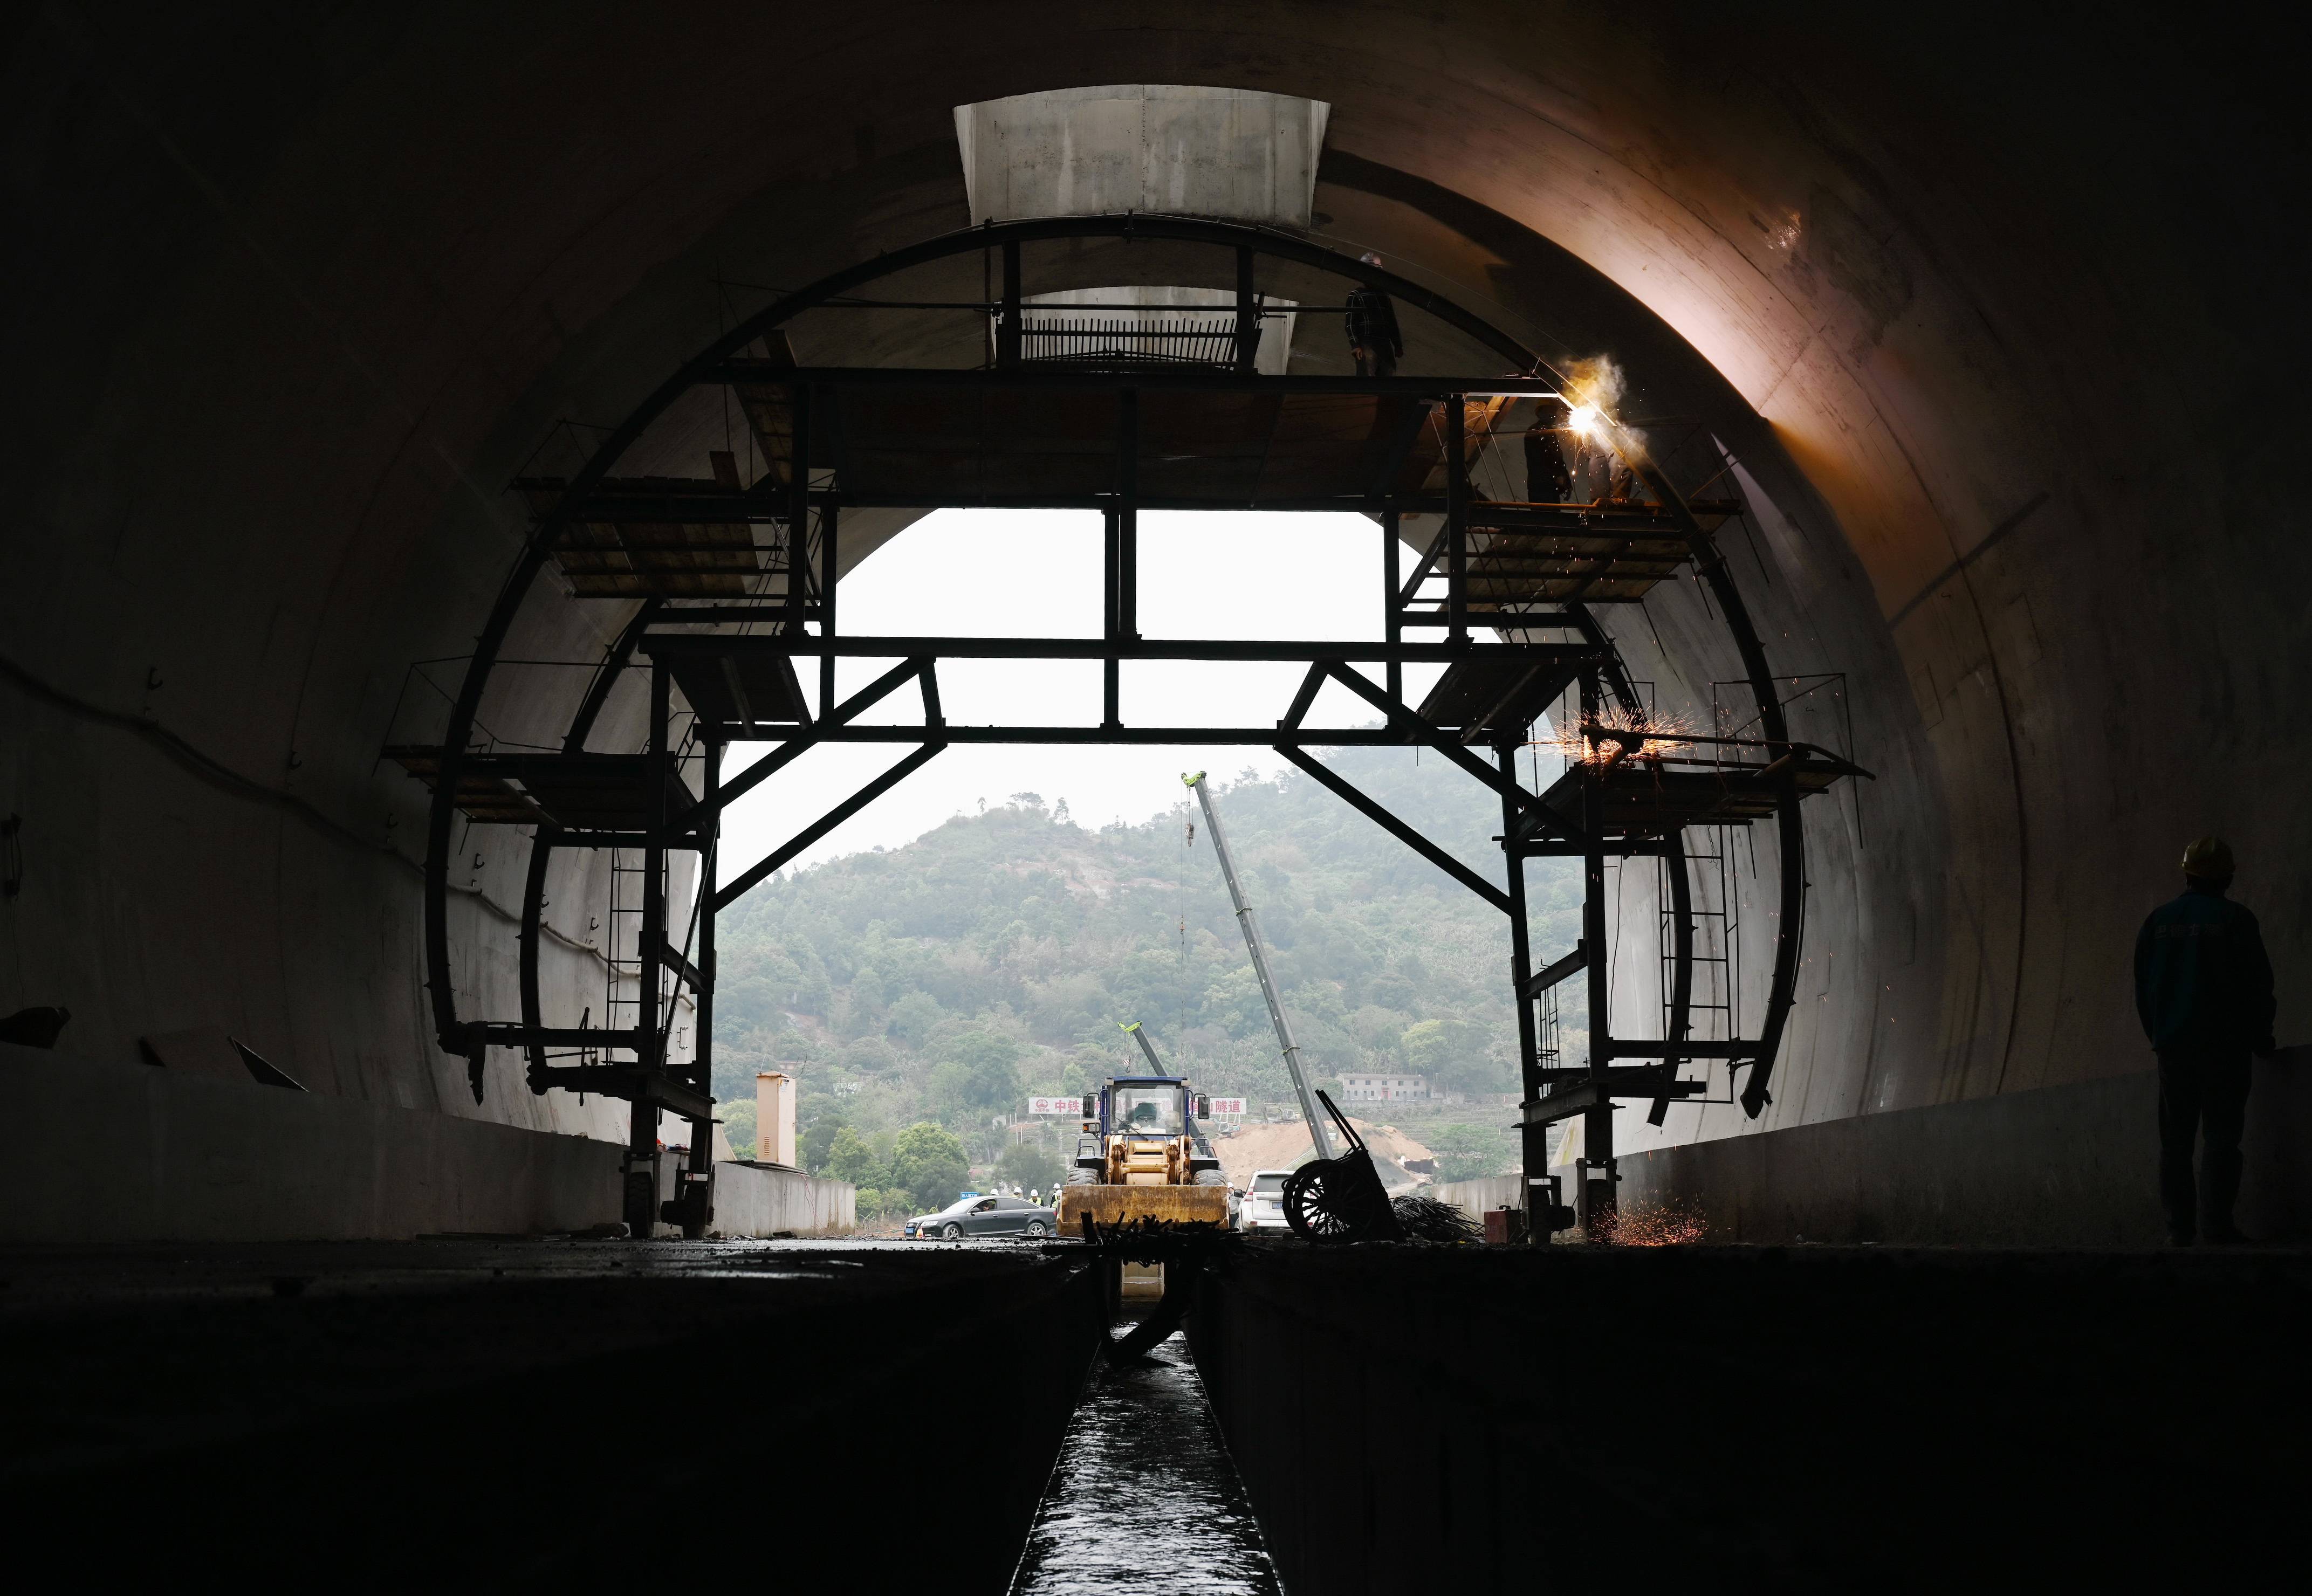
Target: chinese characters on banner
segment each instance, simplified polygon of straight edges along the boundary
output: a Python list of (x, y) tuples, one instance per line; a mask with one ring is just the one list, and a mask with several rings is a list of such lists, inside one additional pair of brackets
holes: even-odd
[[(1082, 1100), (1074, 1096), (1031, 1096), (1028, 1101), (1028, 1112), (1032, 1116), (1081, 1117), (1082, 1106)], [(1247, 1113), (1247, 1100), (1241, 1097), (1215, 1097), (1209, 1100), (1213, 1118), (1241, 1118)]]

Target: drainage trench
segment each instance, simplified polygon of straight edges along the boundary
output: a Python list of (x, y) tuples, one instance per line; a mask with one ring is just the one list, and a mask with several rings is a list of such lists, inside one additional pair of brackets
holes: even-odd
[(1118, 1365), (1097, 1362), (1065, 1436), (1012, 1586), (1014, 1596), (1064, 1596), (1076, 1592), (1145, 1592), (1152, 1596), (1276, 1596), (1281, 1588), (1241, 1479), (1222, 1442), (1185, 1336), (1176, 1333), (1145, 1357)]

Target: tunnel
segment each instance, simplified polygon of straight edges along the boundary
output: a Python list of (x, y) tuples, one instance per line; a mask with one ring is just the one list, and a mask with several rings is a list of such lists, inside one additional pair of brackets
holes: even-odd
[[(2046, 1332), (2181, 1313), (2185, 1297), (2223, 1302), (2256, 1347), (2307, 1278), (2284, 1252), (2189, 1260), (2196, 1275), (2136, 1256), (2164, 1237), (2153, 1177), (2158, 1085), (2128, 964), (2143, 913), (2177, 890), (2176, 859), (2213, 833), (2241, 861), (2237, 895), (2256, 911), (2280, 990), (2281, 1042), (2312, 940), (2312, 859), (2287, 796), (2312, 775), (2300, 519), (2307, 343), (2290, 196), (2303, 169), (2282, 52), (2153, 10), (1949, 13), (1788, 6), (1026, 4), (872, 12), (739, 5), (150, 13), (100, 3), (29, 9), (8, 27), (11, 422), (0, 441), (18, 491), (0, 587), (0, 1012), (19, 1163), (6, 1235), (29, 1289), (13, 1331), (29, 1347), (122, 1295), (69, 1284), (156, 1269), (173, 1248), (223, 1248), (213, 1342), (355, 1255), (264, 1250), (463, 1237), (456, 1269), (487, 1284), (482, 1237), (579, 1234), (629, 1219), (638, 1139), (691, 1100), (522, 1089), (546, 1055), (487, 1025), (608, 1024), (595, 926), (619, 905), (610, 861), (489, 825), (396, 749), (644, 737), (653, 712), (624, 655), (637, 599), (534, 539), (567, 484), (709, 475), (730, 407), (696, 389), (699, 362), (783, 358), (825, 369), (962, 367), (980, 359), (978, 313), (945, 319), (780, 310), (813, 285), (991, 299), (1007, 226), (1040, 295), (1184, 292), (1200, 305), (1238, 292), (1230, 253), (1258, 229), (1263, 292), (1320, 305), (1364, 270), (1405, 310), (1407, 368), (1517, 382), (1600, 370), (1598, 393), (1694, 499), (1739, 492), (1724, 589), (1681, 580), (1608, 617), (1623, 676), (1663, 712), (1724, 725), (1720, 705), (1762, 683), (1800, 738), (1853, 772), (1760, 849), (1790, 882), (1746, 907), (1752, 1028), (1772, 1016), (1747, 1096), (1591, 1112), (1618, 1194), (1704, 1212), (1725, 1255), (1532, 1260), (1546, 1273), (1488, 1274), (1484, 1258), (1420, 1260), (1422, 1290), (1489, 1305), (1459, 1328), (1382, 1310), (1356, 1255), (1251, 1252), (1189, 1319), (1222, 1429), (1293, 1589), (1362, 1589), (1357, 1570), (1451, 1565), (1469, 1589), (1532, 1588), (1503, 1547), (1574, 1520), (1602, 1448), (1658, 1463), (1822, 1468), (1800, 1431), (1763, 1425), (1747, 1456), (1733, 1434), (1815, 1389), (1795, 1349), (1825, 1338), (1823, 1366), (1866, 1382), (1866, 1339), (1944, 1366), (1954, 1385), (2003, 1348), (2016, 1303)], [(1038, 1479), (1091, 1355), (1057, 1252), (890, 1287), (916, 1324), (982, 1326), (1023, 1394), (1000, 1415), (839, 1277), (782, 1323), (793, 1360), (838, 1360), (860, 1315), (922, 1409), (985, 1436), (1004, 1468)], [(1679, 1413), (1656, 1391), (1617, 1404), (1563, 1387), (1575, 1353), (1533, 1348), (1531, 1325), (1582, 1323), (1567, 1301), (1643, 1300), (1643, 1356), (1750, 1392)], [(2312, 1101), (2284, 1047), (2254, 1065), (2241, 1221), (2265, 1237), (2300, 1234), (2312, 1199), (2300, 1149)], [(1718, 1504), (1651, 1574), (1626, 1541), (1560, 1564), (1637, 1587), (1708, 1577), (1712, 1548), (1740, 1543), (1738, 1583), (1826, 1568)], [(990, 107), (1129, 106), (1170, 190), (1072, 164)], [(729, 1234), (840, 1231), (841, 1198), (789, 1171), (717, 1171)], [(522, 1379), (589, 1382), (603, 1419), (656, 1343), (609, 1330)], [(1365, 1381), (1423, 1461), (1320, 1415), (1319, 1374)], [(819, 595), (924, 512), (902, 503), (846, 510)], [(1753, 1358), (1669, 1333), (1698, 1303), (1759, 1304)], [(1309, 311), (1281, 381), (1351, 372), (1332, 317)], [(1888, 1466), (1899, 1491), (1971, 1459), (1931, 1423), (1937, 1377), (1905, 1370), (1935, 1465)], [(127, 1452), (32, 1450), (41, 1485), (136, 1477)], [(2058, 1423), (2148, 1374), (2113, 1343), (2108, 1385), (2064, 1384), (2041, 1417)], [(526, 1390), (462, 1421), (577, 1442)], [(137, 1438), (205, 1503), (197, 1427)], [(711, 1495), (745, 1452), (731, 1435), (684, 1452), (685, 1489)], [(1296, 1493), (1407, 1526), (1399, 1539), (1334, 1534)], [(712, 1293), (713, 1269), (637, 1269), (614, 1292)], [(1187, 93), (1236, 144), (1145, 129)], [(133, 1328), (109, 1317), (76, 1380), (138, 1356)], [(1633, 977), (1613, 1023), (1660, 1025), (1660, 990)], [(644, 1213), (709, 1161), (651, 1161)], [(1851, 1525), (1823, 1543), (1860, 1566), (1884, 1553)], [(1843, 1420), (1838, 1444), (1875, 1458), (1891, 1433)], [(1628, 925), (1660, 913), (1649, 875), (1618, 902)], [(679, 897), (710, 892), (696, 854), (667, 864)], [(1669, 1496), (1628, 1482), (1625, 1538)], [(679, 1449), (693, 1391), (652, 1400)], [(2246, 1457), (2245, 1435), (2194, 1430), (2192, 1444)], [(583, 1582), (565, 1558), (507, 1578)], [(994, 1561), (1035, 1492), (1000, 1509)]]

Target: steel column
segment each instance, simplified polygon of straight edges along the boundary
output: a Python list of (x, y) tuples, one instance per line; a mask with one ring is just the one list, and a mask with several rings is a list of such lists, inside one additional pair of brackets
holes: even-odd
[[(640, 930), (637, 942), (636, 1065), (644, 1077), (661, 1077), (665, 1073), (665, 1031), (660, 1020), (666, 921), (665, 881), (666, 783), (671, 679), (662, 661), (653, 660), (650, 678), (649, 759), (645, 766), (647, 824), (644, 846)], [(629, 1139), (625, 1163), (625, 1217), (631, 1234), (642, 1240), (654, 1234), (658, 1214), (658, 1104), (646, 1090), (639, 1091), (630, 1108)]]
[[(1511, 935), (1511, 989), (1516, 1007), (1521, 1102), (1531, 1102), (1542, 1095), (1537, 1031), (1532, 994), (1531, 950), (1524, 859), (1511, 842), (1520, 817), (1517, 806), (1504, 794), (1502, 802), (1509, 919)], [(1549, 1215), (1537, 1211), (1533, 1197), (1535, 1182), (1547, 1164), (1547, 1127), (1525, 1124), (1520, 1130), (1523, 1207), (1527, 1216), (1527, 1233), (1529, 1242), (1546, 1245), (1550, 1234)], [(1504, 738), (1495, 750), (1503, 777), (1515, 782), (1518, 740)]]
[(1449, 639), (1456, 643), (1467, 641), (1467, 543), (1469, 496), (1465, 445), (1465, 400), (1455, 395), (1445, 402), (1445, 462), (1448, 489), (1448, 504), (1446, 526)]
[(804, 603), (803, 579), (808, 562), (808, 539), (811, 500), (809, 463), (811, 447), (813, 389), (810, 383), (797, 382), (793, 390), (793, 428), (785, 580), (784, 631), (801, 632)]
[(1110, 729), (1120, 726), (1120, 667), (1117, 647), (1121, 640), (1120, 590), (1121, 542), (1120, 510), (1111, 509), (1103, 514), (1103, 575), (1102, 727)]
[[(1613, 1103), (1603, 1090), (1611, 1056), (1611, 1040), (1608, 942), (1606, 930), (1604, 819), (1600, 768), (1586, 761), (1576, 768), (1581, 771), (1584, 891), (1581, 936), (1589, 955), (1586, 962), (1590, 1079), (1599, 1087), (1599, 1101), (1583, 1113), (1584, 1144), (1577, 1192), (1579, 1217), (1586, 1234), (1595, 1238), (1612, 1222), (1614, 1163)], [(1584, 723), (1596, 722), (1600, 697), (1598, 672), (1585, 669), (1581, 678), (1580, 701)]]
[[(713, 1103), (713, 1034), (717, 963), (714, 888), (719, 859), (720, 811), (715, 800), (719, 791), (722, 744), (710, 734), (699, 740), (703, 756), (702, 791), (708, 806), (708, 833), (699, 857), (697, 955), (694, 991), (696, 1007), (692, 1084)], [(714, 1176), (714, 1124), (710, 1109), (709, 1117), (693, 1121), (689, 1173), (703, 1179), (703, 1191), (687, 1211), (686, 1237), (703, 1240), (713, 1220)]]
[(1236, 348), (1235, 371), (1248, 375), (1256, 371), (1260, 334), (1255, 292), (1255, 253), (1250, 248), (1239, 246), (1236, 251), (1235, 320), (1234, 335)]
[(1006, 371), (1015, 369), (1020, 365), (1021, 347), (1022, 292), (1020, 244), (1014, 239), (1002, 244), (1003, 283), (1003, 309), (997, 334), (996, 366)]
[[(821, 508), (819, 603), (820, 637), (832, 640), (837, 632), (836, 606), (839, 506), (830, 501)], [(825, 720), (834, 710), (836, 687), (834, 657), (822, 654), (819, 695), (820, 719)]]
[(1383, 612), (1384, 638), (1389, 650), (1386, 667), (1386, 688), (1391, 699), (1403, 700), (1403, 667), (1397, 652), (1403, 642), (1403, 608), (1399, 575), (1401, 540), (1399, 511), (1393, 503), (1381, 511), (1380, 525), (1382, 545)]

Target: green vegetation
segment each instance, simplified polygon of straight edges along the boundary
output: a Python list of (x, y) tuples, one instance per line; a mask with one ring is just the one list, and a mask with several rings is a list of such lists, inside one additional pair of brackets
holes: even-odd
[(1430, 1132), (1425, 1141), (1436, 1156), (1435, 1178), (1441, 1182), (1476, 1179), (1502, 1173), (1497, 1138), (1492, 1130), (1463, 1122), (1443, 1123)]
[[(949, 823), (904, 848), (858, 854), (765, 883), (720, 920), (715, 1086), (734, 1144), (750, 1127), (754, 1071), (783, 1062), (799, 1067), (800, 1155), (805, 1164), (860, 1184), (863, 1213), (941, 1207), (978, 1178), (1047, 1187), (1060, 1172), (1058, 1136), (1016, 1124), (1029, 1094), (1073, 1095), (1138, 1060), (1118, 1021), (1143, 1020), (1164, 1059), (1206, 1091), (1251, 1098), (1254, 1112), (1291, 1111), (1291, 1091), (1201, 818), (1189, 802), (1143, 824), (1085, 830), (1033, 793)], [(1391, 1105), (1391, 1116), (1417, 1136), (1447, 1115), (1468, 1132), (1450, 1158), (1457, 1173), (1495, 1173), (1516, 1157), (1501, 1099), (1516, 1089), (1505, 920), (1315, 782), (1295, 772), (1274, 783), (1246, 780), (1219, 793), (1305, 1054), (1322, 1085), (1353, 1070), (1413, 1071), (1467, 1100), (1458, 1106)], [(1331, 763), (1482, 873), (1501, 880), (1499, 800), (1432, 754), (1366, 747), (1337, 751)], [(1537, 955), (1554, 955), (1578, 936), (1578, 874), (1560, 860), (1528, 866)], [(1562, 1038), (1572, 1057), (1584, 1045), (1578, 1009)]]

